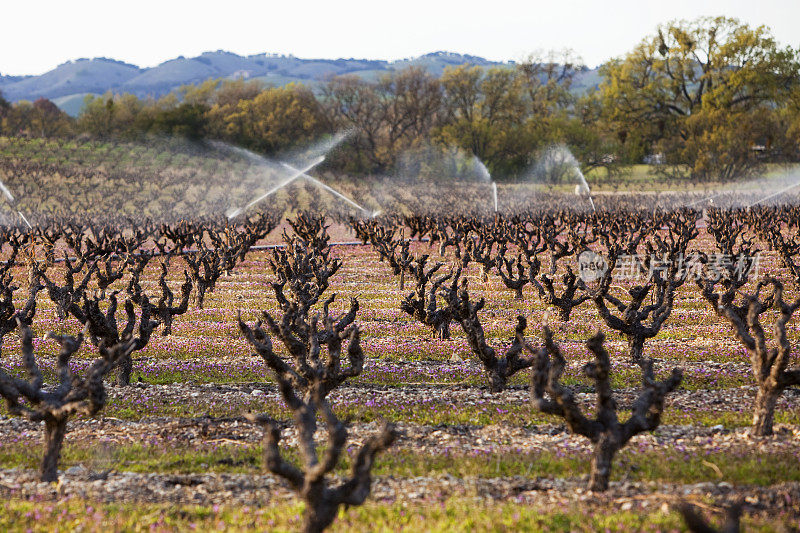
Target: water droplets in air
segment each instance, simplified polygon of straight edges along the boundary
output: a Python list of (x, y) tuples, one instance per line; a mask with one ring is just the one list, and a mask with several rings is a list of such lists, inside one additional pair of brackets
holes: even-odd
[(234, 218), (299, 179), (303, 179), (317, 187), (326, 191), (368, 216), (374, 217), (378, 212), (371, 211), (363, 207), (337, 190), (308, 174), (314, 168), (323, 162), (327, 154), (333, 150), (353, 133), (352, 130), (338, 133), (331, 138), (290, 156), (283, 161), (274, 161), (245, 149), (233, 146), (216, 141), (212, 143), (215, 148), (237, 154), (245, 158), (249, 162), (255, 165), (257, 173), (261, 173), (262, 178), (261, 184), (257, 184), (251, 189), (256, 190), (258, 186), (271, 185), (268, 190), (242, 206), (233, 206), (226, 212), (226, 216), (230, 219)]
[(549, 147), (543, 151), (531, 170), (530, 177), (535, 184), (544, 186), (575, 185), (575, 194), (587, 199), (593, 210), (596, 210), (588, 183), (580, 168), (580, 164), (566, 145), (558, 144)]

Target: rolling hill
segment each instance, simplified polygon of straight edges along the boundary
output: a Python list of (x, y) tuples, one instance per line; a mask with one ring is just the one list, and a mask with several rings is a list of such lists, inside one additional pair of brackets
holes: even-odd
[[(449, 66), (467, 64), (485, 67), (508, 66), (514, 64), (494, 62), (479, 57), (448, 52), (435, 52), (418, 57), (394, 61), (355, 59), (302, 59), (291, 56), (268, 54), (244, 56), (220, 50), (191, 58), (181, 56), (151, 68), (144, 68), (107, 58), (81, 59), (67, 62), (44, 74), (37, 76), (0, 76), (0, 91), (8, 101), (33, 100), (42, 97), (50, 99), (72, 116), (79, 112), (84, 97), (88, 94), (102, 94), (108, 91), (133, 93), (140, 97), (164, 95), (186, 84), (201, 82), (210, 78), (235, 78), (256, 79), (268, 84), (279, 86), (292, 82), (299, 82), (314, 86), (334, 75), (351, 74), (370, 80), (378, 79), (381, 75), (412, 66), (420, 66), (437, 77)], [(596, 71), (588, 70), (581, 73), (575, 85), (583, 88), (596, 85), (598, 80)]]

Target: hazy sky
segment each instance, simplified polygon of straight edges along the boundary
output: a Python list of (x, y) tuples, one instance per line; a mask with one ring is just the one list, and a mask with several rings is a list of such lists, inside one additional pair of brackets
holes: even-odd
[(195, 56), (205, 51), (223, 49), (244, 55), (264, 52), (290, 54), (304, 58), (358, 58), (397, 59), (442, 50), (478, 55), (495, 60), (518, 60), (534, 50), (572, 48), (590, 67), (627, 52), (661, 22), (707, 15), (734, 16), (751, 25), (767, 25), (782, 44), (800, 47), (800, 0), (580, 0), (524, 1), (494, 0), (442, 2), (431, 0), (407, 0), (392, 2), (349, 0), (314, 2), (292, 0), (247, 2), (240, 0), (195, 1), (145, 0), (122, 2), (91, 0), (59, 1), (4, 0), (0, 9), (0, 74), (40, 74), (70, 59), (105, 56), (147, 67), (180, 55)]

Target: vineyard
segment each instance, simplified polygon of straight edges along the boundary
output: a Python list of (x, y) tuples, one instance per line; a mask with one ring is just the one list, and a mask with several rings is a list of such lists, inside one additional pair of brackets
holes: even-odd
[(701, 193), (596, 195), (594, 212), (579, 194), (533, 192), (520, 185), (500, 186), (500, 212), (493, 213), (484, 184), (398, 183), (378, 179), (366, 186), (335, 179), (330, 182), (376, 215), (363, 218), (314, 187), (293, 183), (255, 209), (229, 220), (222, 213), (250, 197), (259, 175), (246, 160), (186, 149), (158, 150), (117, 143), (0, 140), (0, 178), (14, 194), (0, 231), (0, 397), (0, 491), (5, 497), (0, 525), (4, 530), (192, 530), (572, 530), (793, 530), (800, 520), (800, 362), (795, 314), (800, 305), (800, 208), (793, 204), (744, 206), (734, 192), (700, 204)]

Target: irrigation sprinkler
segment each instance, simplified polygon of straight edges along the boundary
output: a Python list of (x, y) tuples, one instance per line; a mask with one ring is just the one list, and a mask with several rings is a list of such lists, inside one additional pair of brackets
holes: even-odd
[(711, 195), (712, 196), (705, 197), (690, 203), (685, 206), (687, 207), (693, 207), (698, 204), (706, 202), (713, 204), (713, 200), (724, 194), (728, 193), (733, 191), (725, 190), (716, 193)]
[(285, 164), (283, 165), (293, 169), (294, 174), (262, 195), (241, 208), (229, 210), (226, 214), (229, 220), (234, 218), (254, 205), (262, 201), (282, 188), (288, 185), (321, 163), (325, 160), (325, 156), (320, 156), (302, 170), (298, 170)]
[[(16, 208), (16, 199), (4, 183), (0, 179), (0, 190), (10, 203), (12, 207)], [(18, 214), (23, 222), (27, 225), (29, 229), (32, 229), (32, 225), (30, 223), (24, 215), (20, 209), (16, 209), (17, 214)]]
[(755, 202), (747, 206), (748, 209), (757, 205), (765, 201), (780, 195), (796, 187), (800, 186), (800, 182), (797, 182), (767, 196), (762, 198)]
[(29, 229), (32, 229), (32, 225), (30, 223), (24, 215), (21, 210), (17, 210), (17, 212), (20, 217), (23, 221), (27, 225)]
[(593, 211), (596, 212), (596, 208), (593, 200), (589, 186), (579, 169), (576, 168), (577, 173), (580, 178), (582, 183), (576, 185), (575, 190), (575, 194), (579, 196), (584, 196), (588, 199)]
[(333, 188), (306, 173), (308, 169), (301, 171), (298, 170), (290, 164), (283, 162), (282, 166), (294, 172), (299, 173), (298, 177), (302, 176), (304, 178), (308, 180), (315, 185), (322, 188), (359, 210), (371, 217), (375, 217), (381, 211), (372, 212), (363, 207)]

